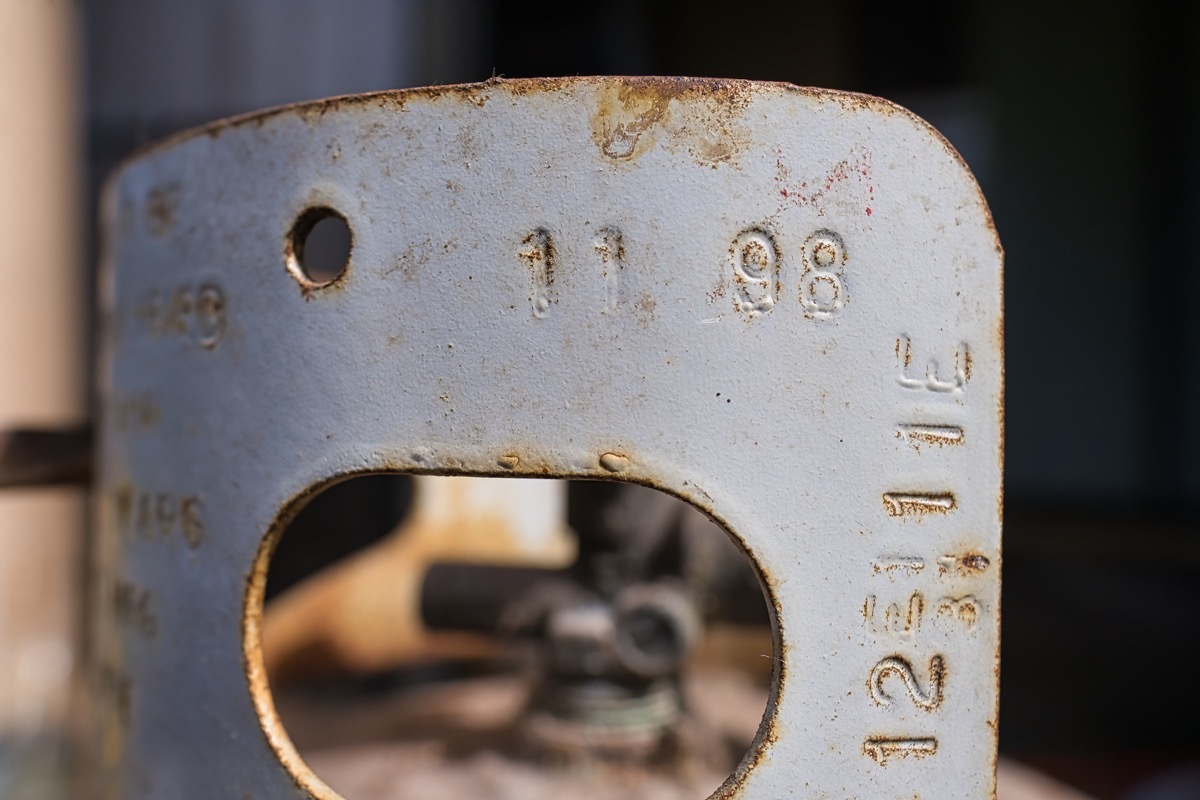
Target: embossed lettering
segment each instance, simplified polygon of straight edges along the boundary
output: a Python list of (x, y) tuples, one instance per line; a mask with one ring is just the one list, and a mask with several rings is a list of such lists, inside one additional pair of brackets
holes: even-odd
[(890, 578), (898, 572), (908, 575), (915, 575), (924, 570), (925, 562), (923, 558), (908, 556), (898, 556), (894, 557), (882, 557), (872, 564), (874, 574), (885, 574)]
[(617, 310), (620, 300), (625, 257), (623, 238), (619, 229), (611, 227), (600, 230), (594, 242), (594, 247), (601, 259), (605, 297), (602, 312), (608, 314)]
[(935, 445), (939, 447), (961, 445), (965, 440), (963, 427), (951, 425), (936, 425), (900, 424), (897, 428), (896, 436), (902, 438), (918, 450), (922, 444)]
[(198, 286), (184, 285), (167, 291), (153, 290), (146, 297), (138, 309), (138, 315), (150, 336), (163, 338), (177, 336), (187, 337), (202, 348), (211, 349), (215, 347), (223, 335), (226, 325), (226, 300), (222, 289), (214, 283), (206, 283)]
[(113, 586), (112, 601), (116, 619), (123, 624), (128, 626), (147, 638), (155, 638), (158, 628), (157, 618), (152, 607), (152, 597), (150, 592), (124, 580), (117, 580)]
[(881, 765), (885, 765), (890, 758), (909, 757), (922, 757), (936, 754), (938, 746), (937, 738), (929, 737), (875, 737), (866, 739), (863, 746), (863, 753), (871, 758)]
[(803, 268), (800, 285), (800, 301), (807, 317), (819, 319), (832, 317), (841, 311), (848, 301), (844, 268), (848, 259), (848, 255), (844, 242), (838, 234), (830, 230), (820, 230), (811, 235), (804, 244), (802, 260)]
[(128, 537), (149, 540), (164, 539), (177, 533), (190, 549), (196, 549), (204, 542), (206, 535), (201, 512), (201, 501), (197, 496), (181, 496), (166, 492), (134, 491), (124, 486), (115, 491), (115, 502), (118, 524), (123, 527)]
[(534, 316), (540, 319), (547, 317), (551, 305), (555, 300), (553, 289), (557, 256), (552, 234), (546, 228), (537, 228), (526, 235), (522, 241), (523, 246), (518, 256), (525, 262), (531, 274), (532, 292), (530, 299)]
[(970, 630), (974, 628), (982, 613), (981, 603), (974, 597), (970, 595), (960, 597), (943, 597), (938, 600), (934, 622), (940, 627), (948, 629), (958, 625)]
[(774, 237), (764, 228), (752, 227), (744, 230), (736, 236), (729, 248), (729, 259), (734, 285), (734, 309), (750, 318), (768, 313), (774, 308), (779, 287), (780, 253)]
[(893, 634), (909, 639), (919, 631), (924, 617), (925, 605), (924, 596), (919, 592), (912, 592), (906, 604), (890, 603), (883, 609), (882, 621), (876, 617), (877, 599), (875, 595), (868, 596), (864, 603), (863, 609), (864, 623), (868, 630), (877, 634)]
[(904, 657), (896, 655), (884, 658), (874, 666), (868, 679), (868, 687), (872, 698), (879, 706), (888, 707), (894, 704), (895, 698), (884, 689), (884, 681), (891, 676), (902, 680), (912, 702), (920, 709), (928, 711), (936, 710), (943, 702), (943, 687), (945, 676), (945, 665), (942, 655), (931, 656), (929, 667), (929, 689), (922, 689), (915, 676), (912, 664)]
[(940, 372), (939, 361), (931, 358), (927, 363), (924, 374), (914, 377), (910, 372), (913, 358), (911, 340), (907, 335), (903, 335), (896, 340), (895, 352), (899, 370), (897, 380), (900, 386), (909, 389), (925, 389), (939, 393), (962, 393), (971, 375), (971, 358), (968, 346), (963, 342), (954, 352), (952, 376), (944, 377)]
[(192, 328), (193, 336), (196, 342), (204, 348), (213, 348), (222, 336), (225, 326), (225, 299), (221, 288), (212, 283), (199, 287), (195, 303), (195, 317)]
[(950, 492), (936, 493), (910, 493), (888, 492), (883, 494), (883, 500), (886, 511), (891, 516), (919, 516), (931, 514), (946, 514), (956, 508), (955, 496)]
[(196, 549), (202, 544), (206, 536), (205, 529), (200, 514), (200, 501), (194, 497), (182, 497), (180, 501), (180, 520), (181, 530), (184, 540), (191, 549)]

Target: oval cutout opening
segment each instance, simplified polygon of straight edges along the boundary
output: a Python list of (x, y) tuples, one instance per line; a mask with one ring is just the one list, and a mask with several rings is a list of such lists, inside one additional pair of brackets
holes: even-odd
[(655, 489), (613, 482), (452, 477), (369, 476), (349, 479), (318, 492), (263, 548), (247, 609), (247, 642), (253, 686), (265, 729), (287, 767), (316, 797), (364, 800), (438, 796), (550, 798), (569, 793), (586, 800), (631, 797), (702, 800), (742, 773), (767, 721), (777, 656), (772, 617), (757, 567), (730, 535), (696, 507)]

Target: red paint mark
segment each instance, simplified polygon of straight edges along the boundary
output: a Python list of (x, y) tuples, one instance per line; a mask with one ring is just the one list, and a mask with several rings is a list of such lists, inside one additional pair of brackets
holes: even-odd
[(873, 213), (872, 208), (868, 207), (864, 210), (866, 210), (866, 215), (870, 217)]
[[(874, 203), (874, 195), (872, 153), (864, 147), (851, 150), (846, 159), (834, 165), (824, 176), (814, 177), (814, 190), (807, 193), (808, 181), (803, 181), (797, 186), (791, 183), (791, 172), (784, 163), (781, 151), (776, 151), (776, 171), (775, 182), (781, 198), (802, 205), (813, 204), (819, 206), (828, 201), (827, 194), (839, 189), (850, 189), (843, 184), (853, 184), (852, 191), (860, 192), (864, 184), (867, 189), (867, 203)], [(868, 215), (873, 214), (873, 210), (867, 210)]]

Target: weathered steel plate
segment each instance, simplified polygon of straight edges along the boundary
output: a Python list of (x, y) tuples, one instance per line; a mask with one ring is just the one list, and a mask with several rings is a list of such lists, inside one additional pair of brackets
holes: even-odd
[[(94, 631), (95, 685), (103, 700), (98, 783), (119, 797), (332, 797), (296, 754), (274, 716), (257, 646), (264, 571), (273, 535), (314, 489), (339, 476), (372, 471), (612, 478), (649, 484), (688, 499), (728, 526), (758, 563), (776, 613), (778, 688), (756, 746), (722, 792), (749, 798), (989, 798), (996, 742), (1002, 432), (1001, 253), (985, 202), (964, 163), (932, 129), (903, 109), (870, 97), (749, 82), (608, 78), (510, 81), (329, 100), (256, 114), (181, 136), (133, 159), (110, 184), (104, 211), (102, 421)], [(302, 279), (290, 238), (296, 220), (310, 207), (332, 207), (349, 221), (354, 245), (346, 274), (326, 287)]]

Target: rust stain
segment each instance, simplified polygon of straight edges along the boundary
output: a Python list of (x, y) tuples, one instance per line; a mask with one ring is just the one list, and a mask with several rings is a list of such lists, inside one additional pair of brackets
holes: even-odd
[[(699, 165), (712, 167), (733, 162), (748, 143), (748, 135), (736, 121), (749, 100), (751, 85), (745, 82), (683, 78), (619, 78), (600, 82), (596, 109), (591, 118), (592, 138), (604, 157), (615, 162), (634, 162), (664, 139), (672, 150), (684, 149)], [(676, 112), (671, 108), (672, 101), (690, 101)]]
[[(781, 733), (777, 710), (786, 689), (788, 649), (784, 634), (783, 610), (778, 597), (778, 580), (768, 567), (755, 558), (746, 543), (719, 517), (710, 508), (700, 508), (736, 543), (755, 568), (769, 606), (772, 636), (772, 669), (771, 688), (758, 732), (739, 764), (720, 787), (711, 796), (711, 800), (732, 800), (740, 796), (742, 785), (748, 773), (769, 759), (769, 753), (779, 740)], [(689, 502), (700, 507), (691, 498), (683, 497)]]
[(518, 255), (527, 265), (539, 285), (547, 288), (553, 285), (557, 263), (557, 253), (553, 238), (549, 231), (544, 228), (538, 228), (525, 236), (522, 241), (524, 248)]
[[(769, 759), (769, 753), (779, 740), (781, 733), (776, 711), (784, 683), (784, 657), (773, 658), (774, 665), (773, 690), (769, 693), (767, 705), (758, 732), (749, 748), (738, 765), (720, 787), (710, 795), (710, 800), (733, 800), (741, 795), (741, 788), (747, 774)], [(780, 652), (777, 642), (776, 653)]]
[[(1005, 444), (1005, 388), (1004, 316), (1003, 311), (1004, 295), (1002, 290), (1000, 296), (1001, 309), (996, 322), (996, 341), (995, 346), (998, 358), (999, 368), (996, 406), (997, 418), (997, 459), (998, 475), (1004, 475)], [(996, 517), (999, 527), (1003, 528), (1004, 506), (1004, 484), (1002, 476), (997, 486)], [(1001, 288), (1003, 285), (1003, 273), (999, 276)], [(1001, 274), (1004, 266), (1001, 262)]]
[(482, 159), (486, 152), (486, 140), (482, 141), (477, 137), (474, 128), (464, 127), (455, 138), (455, 144), (459, 157), (465, 168), (469, 171), (473, 163)]
[(410, 242), (403, 252), (398, 256), (394, 265), (384, 271), (384, 275), (391, 275), (397, 272), (401, 273), (406, 280), (413, 281), (417, 279), (431, 257), (433, 249), (432, 241), (428, 238), (418, 242)]
[(952, 573), (960, 575), (967, 575), (985, 572), (991, 565), (990, 559), (981, 553), (969, 552), (960, 555), (952, 554), (943, 556), (938, 559), (938, 574), (944, 576)]
[(653, 294), (647, 291), (640, 294), (634, 305), (640, 327), (644, 329), (648, 328), (653, 320), (657, 305), (657, 301)]
[(710, 303), (716, 302), (717, 300), (726, 296), (728, 285), (728, 280), (726, 275), (723, 271), (713, 289), (708, 295)]
[(613, 160), (630, 159), (646, 151), (653, 145), (655, 137), (648, 135), (643, 138), (643, 134), (664, 120), (673, 93), (658, 90), (654, 87), (638, 87), (622, 83), (601, 89), (599, 105), (592, 119), (592, 136), (603, 155)]
[(981, 554), (968, 554), (961, 557), (959, 561), (964, 570), (975, 572), (981, 572), (986, 570), (990, 564), (989, 559)]
[(285, 768), (295, 787), (320, 800), (335, 800), (339, 796), (315, 774), (302, 759), (284, 728), (276, 710), (268, 679), (262, 647), (263, 606), (269, 565), (273, 553), (284, 530), (304, 505), (325, 486), (308, 488), (287, 503), (275, 523), (260, 543), (250, 572), (245, 579), (243, 601), (243, 665), (250, 693), (266, 740)]
[(965, 432), (961, 426), (947, 425), (901, 425), (896, 433), (897, 438), (903, 438), (916, 449), (919, 450), (921, 444), (935, 445), (939, 447), (962, 445), (965, 441)]

